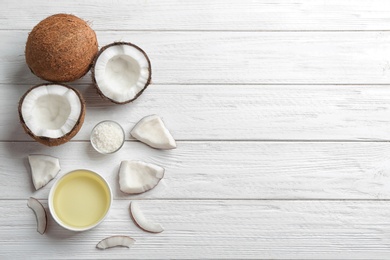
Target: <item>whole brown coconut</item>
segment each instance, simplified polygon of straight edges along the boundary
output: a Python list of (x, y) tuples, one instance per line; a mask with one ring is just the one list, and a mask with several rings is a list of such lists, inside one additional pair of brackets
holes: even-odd
[(25, 54), (27, 64), (32, 72), (37, 76), (47, 81), (60, 82), (69, 82), (80, 78), (87, 73), (90, 68), (95, 56), (98, 51), (98, 46), (96, 34), (85, 21), (73, 15), (65, 14), (56, 14), (43, 20), (35, 26), (29, 35), (26, 45)]

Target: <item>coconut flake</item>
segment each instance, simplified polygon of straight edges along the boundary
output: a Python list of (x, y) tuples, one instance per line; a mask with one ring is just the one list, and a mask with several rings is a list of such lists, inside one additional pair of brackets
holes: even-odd
[(108, 121), (103, 121), (97, 124), (94, 128), (91, 135), (91, 142), (94, 148), (98, 151), (102, 153), (107, 154), (112, 153), (119, 150), (122, 146), (125, 138), (125, 134), (122, 127), (116, 122), (107, 120)]
[(134, 220), (139, 227), (144, 230), (153, 233), (160, 233), (164, 230), (162, 226), (158, 223), (154, 223), (147, 220), (139, 207), (138, 203), (133, 201), (130, 205), (130, 211)]
[(36, 199), (32, 197), (30, 197), (27, 204), (29, 208), (31, 208), (35, 214), (37, 222), (37, 232), (38, 232), (43, 235), (45, 233), (47, 226), (47, 216), (46, 211), (42, 204)]
[(174, 139), (160, 117), (157, 115), (149, 115), (140, 120), (134, 127), (131, 131), (131, 135), (138, 140), (154, 148), (167, 150), (176, 148), (176, 143)]
[(60, 169), (59, 159), (51, 156), (45, 155), (29, 155), (28, 158), (31, 169), (33, 183), (36, 190), (40, 189), (53, 179), (58, 173)]
[(119, 172), (119, 178), (120, 190), (125, 193), (132, 194), (137, 194), (145, 192), (155, 187), (160, 181), (164, 175), (164, 168), (150, 163), (146, 163), (141, 161), (122, 161)]
[(104, 239), (99, 242), (96, 246), (96, 248), (103, 250), (114, 247), (125, 247), (129, 248), (135, 243), (135, 239), (132, 238), (128, 236), (115, 235), (117, 236), (111, 236)]

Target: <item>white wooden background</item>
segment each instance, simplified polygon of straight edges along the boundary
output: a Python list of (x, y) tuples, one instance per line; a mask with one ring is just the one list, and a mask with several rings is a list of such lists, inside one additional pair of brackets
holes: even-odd
[[(79, 258), (169, 259), (390, 259), (390, 2), (386, 0), (201, 0), (135, 0), (88, 1), (0, 0), (0, 259)], [(150, 55), (153, 71), (153, 83), (137, 101), (129, 105), (119, 106), (100, 99), (92, 88), (89, 75), (71, 85), (81, 90), (87, 102), (86, 120), (81, 131), (71, 142), (59, 147), (48, 148), (32, 141), (23, 131), (17, 119), (17, 101), (30, 86), (43, 82), (30, 73), (24, 61), (24, 47), (28, 33), (34, 25), (47, 16), (58, 12), (72, 13), (90, 21), (92, 28), (96, 30), (100, 46), (116, 41), (129, 41), (138, 45)], [(77, 168), (88, 168), (104, 175), (113, 187), (115, 201), (107, 220), (89, 232), (75, 233), (62, 229), (50, 218), (47, 234), (42, 236), (36, 232), (36, 219), (26, 204), (30, 195), (39, 198), (47, 207), (47, 198), (52, 182), (38, 192), (34, 192), (26, 156), (32, 153), (48, 154), (61, 158), (62, 174)], [(97, 154), (89, 144), (88, 135), (94, 125), (104, 119), (118, 120), (128, 132), (141, 117), (155, 113), (161, 115), (178, 142), (178, 149), (170, 151), (156, 151), (129, 138), (118, 154), (106, 156)], [(119, 191), (117, 183), (119, 162), (126, 159), (140, 159), (166, 167), (165, 179), (152, 191), (136, 196), (125, 195)], [(132, 199), (139, 200), (146, 216), (164, 225), (165, 231), (160, 234), (148, 234), (136, 227), (129, 216), (128, 205)], [(96, 243), (104, 237), (118, 234), (129, 235), (138, 241), (131, 249), (116, 248), (104, 251), (95, 250)]]

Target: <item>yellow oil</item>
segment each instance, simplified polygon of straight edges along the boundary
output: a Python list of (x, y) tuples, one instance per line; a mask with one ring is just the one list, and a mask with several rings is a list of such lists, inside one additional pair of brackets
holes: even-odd
[(84, 228), (98, 223), (105, 215), (109, 209), (111, 200), (109, 188), (101, 178), (92, 172), (85, 170), (76, 170), (63, 177), (59, 182), (55, 190), (53, 198), (53, 204), (56, 215), (66, 225), (77, 228)]

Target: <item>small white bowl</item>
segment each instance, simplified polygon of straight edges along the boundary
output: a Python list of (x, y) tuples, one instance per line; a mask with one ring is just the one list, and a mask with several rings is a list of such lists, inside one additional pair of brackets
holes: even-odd
[[(73, 231), (84, 231), (92, 229), (101, 223), (107, 216), (112, 205), (113, 197), (111, 189), (107, 181), (102, 176), (95, 172), (84, 169), (79, 169), (67, 173), (57, 180), (52, 187), (49, 194), (49, 199), (48, 203), (50, 212), (53, 218), (58, 224), (66, 229)], [(102, 203), (106, 204), (103, 209), (98, 208)], [(95, 216), (90, 212), (97, 211), (97, 215)], [(87, 221), (88, 218), (96, 218), (92, 221)], [(97, 189), (101, 188), (101, 194)], [(79, 224), (70, 224), (75, 222)], [(92, 187), (88, 190), (88, 186)]]
[[(116, 152), (121, 149), (125, 141), (125, 133), (121, 125), (118, 123), (114, 121), (110, 120), (104, 120), (95, 125), (96, 126), (92, 129), (90, 137), (90, 141), (92, 145), (96, 151), (102, 154), (111, 154)], [(121, 142), (114, 150), (110, 151), (104, 151), (98, 147), (98, 145), (94, 143), (93, 139), (94, 137), (94, 135), (97, 130), (97, 128), (103, 125), (106, 124), (110, 124), (118, 129), (115, 130), (118, 130), (120, 133)], [(110, 133), (106, 133), (100, 138), (104, 138), (106, 137), (108, 138)], [(110, 137), (110, 140), (104, 140), (108, 142), (112, 139)]]

